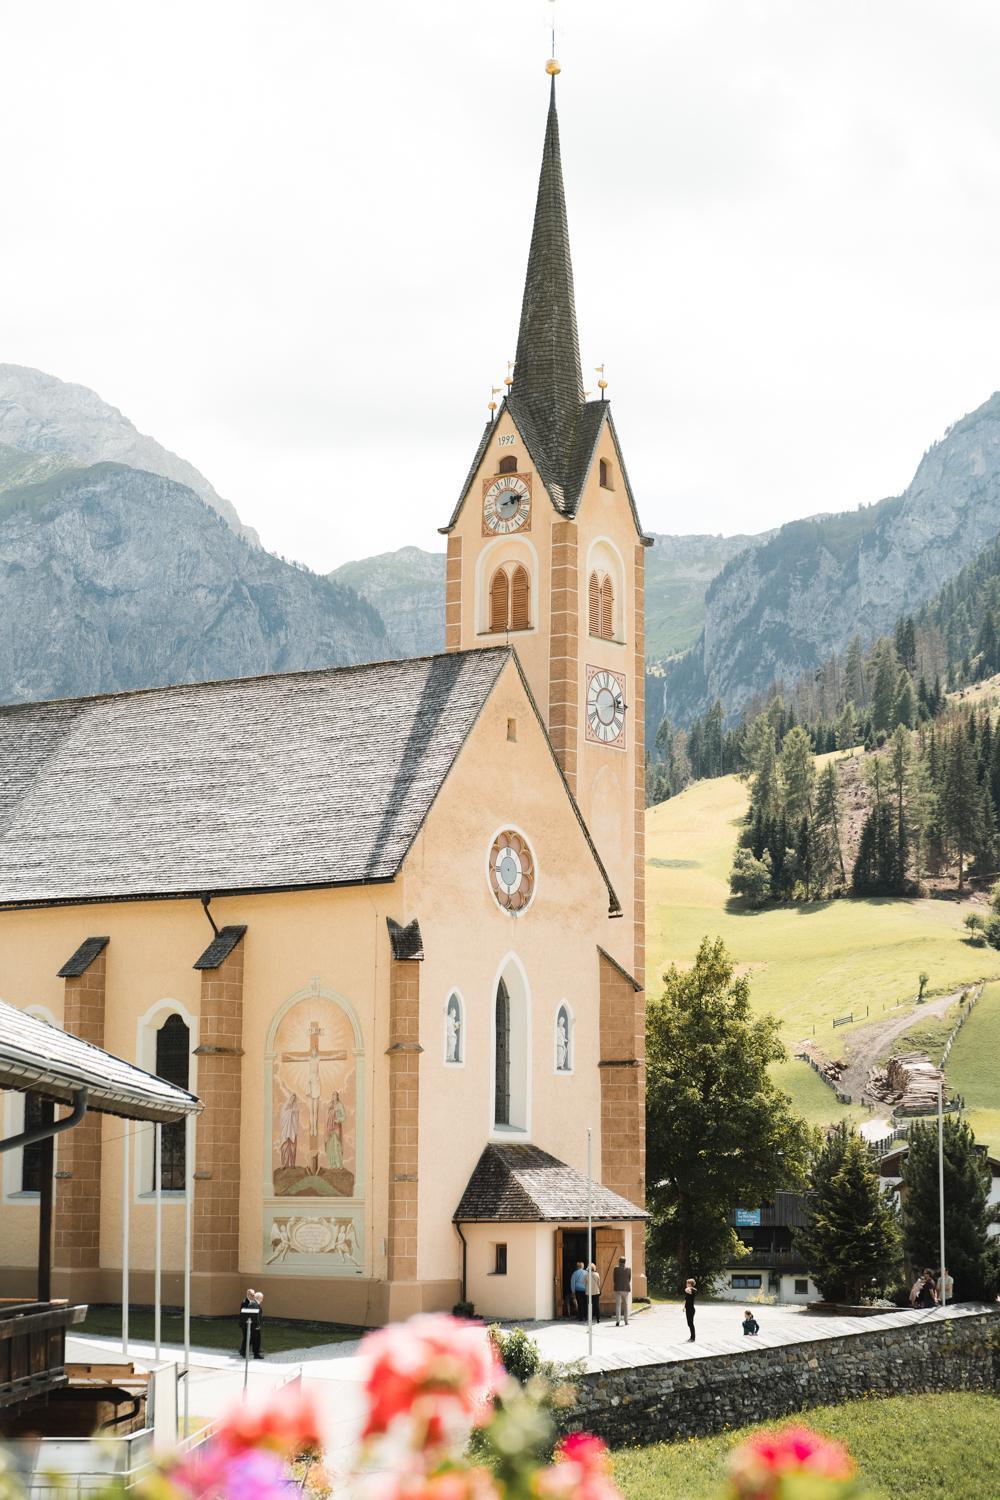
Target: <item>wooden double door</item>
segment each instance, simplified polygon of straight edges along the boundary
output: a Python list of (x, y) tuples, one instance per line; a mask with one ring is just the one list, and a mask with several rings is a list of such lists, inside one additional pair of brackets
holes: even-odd
[[(587, 1263), (587, 1231), (585, 1227), (559, 1228), (555, 1232), (554, 1281), (554, 1318), (576, 1317), (575, 1303), (569, 1291), (571, 1277), (578, 1262)], [(625, 1249), (624, 1227), (619, 1224), (598, 1224), (593, 1227), (592, 1256), (601, 1284), (599, 1307), (602, 1316), (614, 1313), (613, 1271)]]

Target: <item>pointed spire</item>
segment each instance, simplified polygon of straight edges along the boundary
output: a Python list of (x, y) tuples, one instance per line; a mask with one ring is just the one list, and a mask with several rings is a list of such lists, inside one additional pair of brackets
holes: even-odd
[(555, 94), (555, 78), (553, 74), (532, 236), (528, 260), (517, 345), (512, 394), (518, 404), (523, 403), (549, 446), (551, 459), (561, 468), (566, 458), (574, 424), (582, 403), (582, 376)]

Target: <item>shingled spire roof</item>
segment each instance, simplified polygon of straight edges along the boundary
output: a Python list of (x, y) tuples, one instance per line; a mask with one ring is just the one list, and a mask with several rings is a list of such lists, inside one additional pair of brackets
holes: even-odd
[(563, 472), (584, 398), (572, 268), (553, 76), (523, 298), (511, 395), (511, 407), (526, 408), (553, 465)]

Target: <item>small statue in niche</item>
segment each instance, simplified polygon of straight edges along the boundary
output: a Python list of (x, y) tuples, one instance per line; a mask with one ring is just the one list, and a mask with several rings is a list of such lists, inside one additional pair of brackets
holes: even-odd
[(460, 1045), (461, 1041), (461, 1022), (458, 1004), (453, 997), (448, 1004), (446, 1016), (446, 1061), (450, 1063), (457, 1063), (461, 1061)]
[(557, 1059), (557, 1069), (561, 1071), (568, 1071), (570, 1066), (569, 1059), (569, 1041), (567, 1020), (565, 1011), (560, 1010), (558, 1018), (556, 1039)]

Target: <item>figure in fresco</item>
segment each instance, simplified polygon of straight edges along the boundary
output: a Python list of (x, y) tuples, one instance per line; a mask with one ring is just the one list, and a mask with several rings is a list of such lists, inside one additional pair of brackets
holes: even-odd
[(282, 1062), (305, 1062), (307, 1066), (307, 1082), (306, 1095), (308, 1106), (311, 1166), (315, 1173), (319, 1168), (319, 1118), (322, 1093), (320, 1064), (324, 1062), (347, 1060), (347, 1053), (343, 1051), (320, 1051), (319, 1039), (323, 1029), (315, 1019), (309, 1025), (309, 1049), (305, 1052), (286, 1052), (281, 1054)]
[(457, 1003), (452, 999), (448, 1005), (446, 1019), (446, 1060), (450, 1063), (457, 1063), (461, 1060), (460, 1055), (460, 1040), (461, 1024), (459, 1016)]
[(343, 1130), (346, 1113), (339, 1091), (335, 1089), (330, 1098), (326, 1119), (326, 1160), (329, 1170), (340, 1170), (344, 1165), (343, 1142)]
[(283, 1096), (279, 1120), (279, 1143), (281, 1166), (293, 1169), (296, 1165), (299, 1122), (300, 1101), (297, 1094), (291, 1090), (279, 1079), (279, 1085)]

